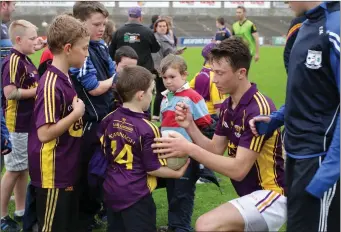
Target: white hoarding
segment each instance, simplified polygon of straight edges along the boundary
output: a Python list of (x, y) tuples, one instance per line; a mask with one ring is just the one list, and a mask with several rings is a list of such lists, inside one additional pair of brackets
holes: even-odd
[(236, 8), (238, 6), (244, 6), (246, 8), (270, 8), (271, 2), (265, 1), (225, 1), (224, 3), (224, 7), (227, 8)]
[(175, 1), (177, 2), (173, 2), (173, 7), (176, 8), (221, 8), (221, 6), (222, 2), (216, 1)]
[[(16, 6), (29, 6), (27, 7), (34, 6), (40, 6), (57, 7), (71, 7), (74, 5), (75, 1), (41, 1), (37, 2), (27, 1), (18, 1), (16, 4)], [(115, 7), (115, 2), (101, 2), (107, 7)]]
[(162, 8), (166, 8), (169, 7), (169, 2), (165, 1), (154, 2), (148, 1), (127, 1), (125, 2), (119, 2), (119, 7), (137, 7), (135, 6), (144, 7)]

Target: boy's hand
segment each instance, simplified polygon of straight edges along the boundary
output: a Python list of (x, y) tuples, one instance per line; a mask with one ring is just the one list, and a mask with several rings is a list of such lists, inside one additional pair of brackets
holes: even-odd
[(176, 171), (176, 178), (180, 178), (183, 177), (190, 163), (190, 159), (189, 157), (185, 165), (179, 169), (177, 170)]
[[(2, 151), (1, 152), (2, 155), (7, 154), (7, 152), (10, 150), (6, 149)], [(6, 146), (8, 145), (8, 141), (6, 138), (4, 144)]]
[(85, 106), (82, 100), (77, 97), (74, 97), (72, 104), (73, 110), (73, 111), (76, 115), (78, 119), (79, 118), (83, 116), (85, 112)]
[(175, 112), (176, 116), (175, 118), (177, 122), (181, 127), (186, 129), (194, 122), (192, 114), (190, 110), (190, 108), (187, 104), (182, 102), (178, 102), (175, 108)]
[(257, 131), (257, 126), (255, 125), (259, 122), (269, 123), (271, 120), (272, 119), (268, 116), (259, 116), (255, 117), (249, 121), (250, 128), (252, 132), (255, 136), (260, 136), (259, 131)]

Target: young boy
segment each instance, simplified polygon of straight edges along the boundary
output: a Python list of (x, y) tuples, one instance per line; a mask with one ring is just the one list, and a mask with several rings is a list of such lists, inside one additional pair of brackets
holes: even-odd
[(28, 140), (29, 168), (31, 180), (31, 184), (35, 187), (37, 216), (38, 220), (39, 231), (77, 231), (76, 227), (78, 210), (78, 197), (76, 184), (78, 180), (78, 169), (80, 161), (80, 145), (82, 133), (82, 117), (85, 109), (84, 104), (81, 100), (77, 98), (77, 94), (68, 75), (68, 71), (70, 67), (82, 67), (84, 61), (88, 55), (89, 33), (84, 25), (73, 17), (66, 15), (62, 15), (55, 18), (48, 29), (47, 35), (49, 48), (54, 56), (52, 64), (48, 64), (45, 74), (40, 78), (37, 93), (34, 109), (33, 120), (34, 124), (31, 129)]
[(73, 13), (74, 17), (84, 22), (90, 33), (89, 55), (82, 68), (74, 68), (70, 69), (72, 80), (75, 86), (79, 98), (83, 100), (85, 105), (85, 113), (83, 117), (84, 129), (82, 140), (81, 160), (80, 199), (79, 197), (80, 207), (80, 218), (82, 226), (82, 230), (91, 230), (99, 226), (94, 217), (98, 213), (101, 208), (101, 201), (98, 189), (91, 189), (88, 185), (88, 166), (93, 154), (100, 144), (95, 135), (100, 122), (106, 115), (112, 111), (114, 101), (112, 88), (115, 71), (114, 63), (110, 57), (108, 49), (103, 40), (103, 36), (105, 31), (105, 24), (109, 15), (108, 11), (102, 3), (95, 1), (83, 1), (81, 2), (76, 2), (73, 7)]
[(210, 51), (217, 45), (214, 43), (210, 43), (204, 47), (202, 51), (202, 55), (205, 61), (203, 67), (200, 72), (196, 74), (196, 75), (190, 82), (190, 87), (200, 94), (205, 100), (208, 111), (212, 118), (216, 121), (218, 120), (219, 112), (220, 107), (222, 102), (228, 97), (220, 93), (217, 88), (213, 80), (213, 72), (208, 62), (209, 56)]
[(139, 66), (127, 66), (118, 75), (117, 90), (123, 101), (123, 105), (103, 119), (101, 123), (99, 133), (103, 151), (109, 162), (106, 172), (106, 176), (103, 184), (105, 201), (108, 208), (107, 212), (108, 218), (108, 226), (107, 231), (133, 231), (156, 232), (156, 209), (151, 192), (155, 189), (157, 184), (156, 177), (173, 178), (180, 178), (184, 173), (188, 166), (189, 162), (177, 171), (162, 166), (166, 164), (166, 160), (159, 160), (157, 155), (153, 154), (151, 146), (155, 138), (160, 137), (160, 131), (152, 122), (148, 121), (144, 113), (150, 105), (152, 99), (154, 86), (154, 75), (144, 68)]
[(138, 55), (134, 49), (132, 47), (128, 46), (123, 46), (116, 50), (116, 52), (114, 58), (114, 60), (116, 64), (116, 72), (118, 73), (122, 71), (124, 67), (128, 66), (129, 65), (133, 65), (133, 66), (137, 65)]
[(28, 179), (28, 164), (27, 143), (30, 126), (31, 117), (33, 112), (38, 77), (38, 73), (36, 68), (28, 56), (34, 53), (37, 42), (37, 27), (25, 20), (18, 20), (11, 23), (9, 30), (9, 34), (13, 47), (10, 51), (10, 53), (4, 60), (2, 68), (2, 79), (3, 93), (2, 104), (7, 127), (10, 133), (10, 139), (13, 145), (12, 152), (4, 157), (6, 171), (1, 182), (1, 228), (18, 228), (18, 224), (9, 217), (8, 213), (8, 204), (14, 188), (16, 210), (13, 217), (19, 221), (24, 215), (26, 190)]
[[(168, 130), (173, 130), (182, 134), (187, 140), (191, 141), (191, 139), (184, 129), (178, 126), (175, 120), (175, 107), (178, 102), (186, 102), (191, 106), (191, 110), (197, 126), (202, 129), (209, 127), (211, 123), (211, 117), (209, 113), (204, 100), (197, 92), (190, 88), (188, 83), (186, 82), (187, 74), (187, 66), (185, 60), (180, 56), (170, 54), (161, 61), (161, 73), (164, 84), (167, 90), (161, 93), (164, 97), (161, 103), (161, 131)], [(195, 184), (197, 180), (197, 172), (199, 168), (198, 162), (191, 162), (183, 178), (176, 180), (167, 180), (167, 193), (169, 209), (168, 212), (168, 229), (174, 231), (180, 230), (187, 231), (191, 231), (191, 219), (193, 210), (194, 200)]]

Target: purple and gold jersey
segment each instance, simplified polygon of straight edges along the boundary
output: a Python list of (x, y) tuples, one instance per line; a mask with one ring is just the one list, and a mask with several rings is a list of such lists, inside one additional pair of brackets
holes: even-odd
[(36, 131), (42, 126), (46, 124), (54, 124), (69, 115), (73, 111), (72, 104), (73, 100), (77, 95), (68, 76), (52, 65), (48, 65), (47, 70), (39, 81), (36, 100), (34, 108), (33, 119), (34, 124), (29, 134), (28, 143), (28, 149), (29, 169), (32, 185), (36, 187), (45, 188), (65, 188), (74, 186), (78, 178), (79, 155), (81, 142), (82, 130), (82, 120), (80, 119), (76, 122), (66, 131), (60, 136), (47, 143), (40, 142)]
[(260, 154), (250, 171), (243, 180), (239, 182), (230, 179), (238, 195), (243, 196), (251, 193), (257, 190), (271, 190), (284, 195), (284, 162), (282, 154), (282, 145), (280, 135), (280, 131), (276, 130), (271, 136), (254, 136), (249, 126), (249, 121), (254, 117), (260, 115), (270, 115), (276, 108), (271, 100), (260, 93), (254, 83), (249, 90), (244, 94), (239, 103), (233, 111), (231, 107), (231, 97), (227, 98), (222, 105), (218, 123), (215, 134), (219, 136), (225, 136), (228, 140), (228, 155), (235, 158), (238, 147), (244, 147)]
[(160, 137), (160, 133), (158, 127), (146, 119), (146, 114), (133, 112), (126, 108), (120, 107), (102, 120), (98, 134), (101, 139), (102, 147), (103, 151), (109, 162), (103, 186), (104, 188), (104, 196), (106, 204), (115, 211), (119, 211), (129, 207), (151, 192), (156, 188), (157, 182), (156, 177), (148, 175), (147, 172), (154, 171), (165, 165), (167, 161), (159, 159), (157, 155), (152, 150), (151, 146), (154, 142), (154, 137)]
[[(2, 84), (3, 88), (10, 85), (14, 85), (19, 89), (27, 89), (36, 88), (38, 83), (37, 82), (39, 77), (38, 72), (36, 68), (32, 62), (27, 56), (12, 48), (9, 55), (5, 59), (2, 68)], [(28, 133), (30, 130), (30, 124), (34, 106), (35, 99), (33, 97), (28, 99), (16, 100), (6, 100), (3, 94), (2, 99), (2, 106), (4, 110), (4, 115), (6, 120), (6, 124), (9, 132), (17, 132)]]

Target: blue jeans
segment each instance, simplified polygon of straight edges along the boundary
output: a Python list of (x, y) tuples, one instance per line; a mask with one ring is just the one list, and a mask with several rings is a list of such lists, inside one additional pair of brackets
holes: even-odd
[(31, 184), (31, 182), (30, 182), (27, 187), (26, 201), (25, 204), (25, 211), (23, 219), (23, 231), (32, 231), (32, 228), (37, 221), (36, 206), (36, 198), (35, 189)]

